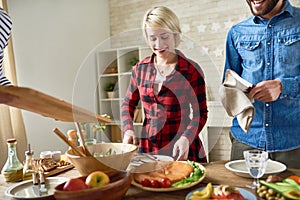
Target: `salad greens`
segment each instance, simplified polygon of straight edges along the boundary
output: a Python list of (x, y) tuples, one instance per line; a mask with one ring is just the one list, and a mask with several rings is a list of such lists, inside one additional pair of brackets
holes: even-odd
[(190, 176), (180, 181), (176, 182), (172, 184), (172, 187), (180, 187), (186, 184), (192, 183), (197, 181), (204, 175), (205, 171), (201, 169), (200, 168), (194, 161), (191, 161), (187, 160), (187, 163), (193, 167), (194, 169), (194, 170), (190, 175)]
[(110, 148), (106, 151), (108, 152), (103, 153), (105, 152), (102, 152), (94, 153), (94, 157), (104, 157), (114, 155), (116, 155), (116, 151), (111, 148)]

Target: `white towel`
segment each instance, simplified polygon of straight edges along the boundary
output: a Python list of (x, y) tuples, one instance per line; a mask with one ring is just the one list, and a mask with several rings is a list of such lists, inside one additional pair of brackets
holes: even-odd
[(249, 98), (246, 93), (250, 90), (254, 85), (243, 79), (237, 74), (233, 71), (228, 69), (225, 75), (225, 79), (223, 83), (219, 89), (219, 93), (221, 97), (221, 101), (226, 111), (229, 116), (236, 117), (241, 128), (242, 128), (247, 134), (249, 130), (255, 113), (255, 109), (252, 103), (253, 99)]

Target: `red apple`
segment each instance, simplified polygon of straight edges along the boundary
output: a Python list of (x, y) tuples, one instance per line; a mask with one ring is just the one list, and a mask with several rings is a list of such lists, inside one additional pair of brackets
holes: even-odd
[(109, 176), (105, 173), (101, 171), (95, 171), (88, 175), (85, 182), (88, 187), (91, 188), (100, 186), (108, 184), (110, 181)]
[(72, 178), (68, 180), (64, 185), (63, 190), (66, 191), (73, 191), (87, 189), (88, 187), (86, 183), (81, 179), (77, 178)]

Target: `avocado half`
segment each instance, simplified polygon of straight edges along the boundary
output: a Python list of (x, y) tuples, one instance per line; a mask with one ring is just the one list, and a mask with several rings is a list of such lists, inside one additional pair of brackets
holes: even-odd
[(285, 198), (292, 200), (300, 200), (300, 191), (296, 191), (292, 190), (291, 191), (287, 191), (282, 194)]
[(268, 182), (261, 180), (260, 181), (261, 184), (276, 191), (278, 193), (285, 197), (286, 200), (300, 200), (300, 186), (294, 181), (291, 179), (287, 178), (280, 182)]

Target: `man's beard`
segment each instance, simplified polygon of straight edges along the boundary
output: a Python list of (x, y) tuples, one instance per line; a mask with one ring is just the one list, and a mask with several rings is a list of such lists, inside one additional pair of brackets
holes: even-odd
[(279, 1), (280, 0), (273, 0), (271, 1), (265, 0), (268, 1), (266, 7), (264, 9), (260, 10), (257, 10), (259, 11), (253, 9), (252, 6), (251, 2), (248, 0), (247, 1), (247, 2), (250, 7), (252, 14), (256, 16), (263, 16), (271, 12), (276, 6)]

